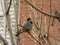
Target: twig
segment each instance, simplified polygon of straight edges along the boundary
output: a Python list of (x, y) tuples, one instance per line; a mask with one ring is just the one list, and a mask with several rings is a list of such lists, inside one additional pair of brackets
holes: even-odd
[[(50, 21), (51, 17), (50, 15), (48, 24), (47, 35), (47, 40), (49, 44), (50, 45), (52, 45), (49, 39), (49, 34), (50, 30), (49, 32), (50, 26)], [(51, 12), (51, 0), (50, 1), (50, 14)]]
[(8, 16), (9, 12), (12, 2), (12, 0), (10, 0), (10, 3), (8, 8), (6, 12), (6, 16), (7, 14)]
[(34, 38), (30, 32), (28, 30), (28, 34), (35, 40), (41, 45), (41, 44), (38, 40)]

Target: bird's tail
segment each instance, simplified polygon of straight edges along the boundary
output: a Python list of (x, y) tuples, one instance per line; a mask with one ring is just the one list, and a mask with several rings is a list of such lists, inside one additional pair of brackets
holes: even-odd
[(22, 32), (20, 29), (15, 36), (19, 36)]

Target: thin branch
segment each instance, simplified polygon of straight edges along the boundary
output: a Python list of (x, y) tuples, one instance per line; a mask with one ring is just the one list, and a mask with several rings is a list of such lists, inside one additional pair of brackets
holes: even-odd
[(24, 1), (31, 6), (33, 8), (39, 12), (45, 14), (45, 15), (53, 17), (59, 20), (60, 20), (58, 16), (54, 16), (54, 14), (46, 13), (45, 11), (41, 10), (40, 10), (33, 5), (29, 2), (26, 0)]
[[(49, 34), (50, 30), (49, 32), (50, 26), (51, 17), (50, 15), (48, 24), (47, 35), (47, 43), (48, 41), (49, 45), (52, 45), (49, 39)], [(50, 1), (50, 14), (51, 12), (51, 6), (52, 8), (51, 4), (51, 0)]]
[(5, 44), (3, 45), (8, 45), (7, 41), (0, 35), (0, 40)]
[(30, 32), (28, 32), (29, 35), (41, 45), (41, 44), (38, 40), (34, 38)]
[(7, 14), (8, 16), (9, 12), (12, 2), (12, 0), (10, 0), (10, 3), (8, 8), (6, 12), (6, 16)]

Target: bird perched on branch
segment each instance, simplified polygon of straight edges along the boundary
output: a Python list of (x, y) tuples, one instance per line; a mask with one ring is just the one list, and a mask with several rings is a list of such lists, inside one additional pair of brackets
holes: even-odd
[(21, 27), (22, 27), (22, 30), (18, 31), (16, 35), (16, 36), (20, 36), (18, 35), (24, 32), (26, 32), (35, 40), (41, 45), (41, 44), (38, 40), (34, 38), (32, 34), (30, 32), (33, 26), (33, 22), (32, 22), (31, 18), (27, 18), (27, 21), (23, 23)]
[(31, 18), (27, 18), (26, 23), (25, 21), (22, 25), (22, 30), (19, 30), (16, 35), (16, 36), (20, 36), (18, 35), (24, 32), (28, 32), (32, 29), (33, 25), (32, 19)]

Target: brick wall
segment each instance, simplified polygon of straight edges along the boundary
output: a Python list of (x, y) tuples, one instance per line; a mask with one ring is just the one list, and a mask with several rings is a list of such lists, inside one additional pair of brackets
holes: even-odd
[[(37, 13), (36, 14), (38, 17), (39, 18), (37, 18), (33, 15), (35, 15), (34, 12), (36, 11), (32, 11), (34, 10), (24, 1), (26, 0), (20, 0), (20, 24), (21, 24), (25, 21), (27, 17), (31, 17), (33, 20), (34, 18), (35, 23), (38, 21), (36, 19), (38, 19), (39, 20), (40, 18), (40, 22), (42, 17), (41, 30), (43, 30), (47, 32), (48, 30), (48, 26), (49, 28), (49, 32), (50, 30), (49, 35), (53, 36), (53, 37), (58, 39), (60, 26), (59, 21), (56, 19), (55, 18), (54, 25), (52, 27), (52, 22), (53, 18), (52, 17), (50, 18), (49, 16), (45, 16), (45, 15), (37, 11), (36, 10)], [(42, 9), (41, 8), (48, 13), (50, 13), (55, 14), (53, 13), (57, 10), (59, 13), (60, 11), (60, 10), (59, 7), (60, 9), (59, 5), (59, 1), (57, 0), (52, 0), (51, 3), (51, 9), (50, 6), (50, 1), (48, 0), (43, 0), (43, 4), (41, 4), (41, 0), (27, 0), (32, 4), (34, 4), (38, 9)], [(22, 41), (21, 40), (22, 44), (23, 45), (36, 45), (35, 42), (35, 40), (27, 33), (22, 33), (20, 36), (20, 37)], [(50, 37), (49, 39), (52, 44), (55, 45), (56, 45), (55, 42), (55, 40), (54, 39)], [(37, 30), (35, 26), (33, 27), (36, 29), (35, 32)], [(34, 36), (35, 35), (36, 36), (33, 32), (32, 35)], [(50, 27), (49, 24), (49, 20), (50, 22)], [(44, 34), (46, 35), (46, 33), (41, 33)], [(35, 37), (37, 40), (39, 39)], [(44, 44), (47, 45), (49, 44)], [(31, 15), (32, 16), (30, 16), (30, 15)], [(37, 45), (38, 45), (38, 44), (37, 43)]]

